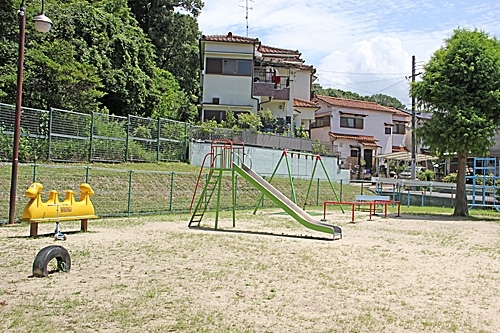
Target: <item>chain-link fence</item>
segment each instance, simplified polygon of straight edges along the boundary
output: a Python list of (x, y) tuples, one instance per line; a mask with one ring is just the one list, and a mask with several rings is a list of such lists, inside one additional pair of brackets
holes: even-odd
[[(156, 214), (172, 212), (186, 212), (190, 210), (194, 191), (199, 176), (198, 172), (174, 172), (130, 170), (89, 166), (76, 166), (61, 164), (19, 164), (17, 200), (15, 219), (20, 218), (23, 210), (29, 199), (24, 196), (24, 191), (35, 181), (40, 183), (44, 186), (42, 198), (43, 203), (47, 200), (49, 191), (54, 190), (59, 191), (60, 200), (64, 200), (65, 190), (73, 190), (78, 201), (80, 191), (78, 186), (84, 182), (90, 184), (95, 193), (91, 199), (95, 207), (96, 214), (102, 217), (111, 216), (124, 216), (142, 214)], [(236, 209), (254, 208), (262, 195), (260, 191), (254, 187), (241, 177), (236, 176), (235, 180), (237, 197)], [(10, 164), (2, 164), (0, 168), (0, 220), (5, 222), (8, 218), (10, 191), (9, 183), (10, 171)], [(328, 182), (315, 179), (311, 188), (307, 205), (321, 205), (324, 200), (337, 200)], [(223, 174), (220, 209), (231, 209), (231, 171)], [(304, 204), (309, 184), (308, 180), (294, 179), (294, 186), (299, 206)], [(287, 196), (291, 197), (291, 186), (288, 178), (276, 178), (271, 181), (276, 188)], [(265, 199), (260, 207), (275, 207), (274, 203), (270, 200)], [(205, 182), (209, 170), (203, 170), (200, 180), (202, 187)], [(342, 196), (342, 184), (334, 184), (337, 194)], [(213, 208), (217, 200), (213, 199), (208, 208)]]
[[(41, 110), (29, 108), (22, 108), (21, 117), (21, 129), (19, 151), (19, 161), (24, 162), (49, 161), (68, 162), (122, 162), (126, 161), (143, 162), (170, 161), (186, 161), (190, 132), (190, 124), (162, 118), (156, 119), (133, 116), (123, 117), (98, 113), (86, 114), (53, 108), (49, 110)], [(0, 103), (0, 161), (11, 161), (15, 118), (15, 106)]]

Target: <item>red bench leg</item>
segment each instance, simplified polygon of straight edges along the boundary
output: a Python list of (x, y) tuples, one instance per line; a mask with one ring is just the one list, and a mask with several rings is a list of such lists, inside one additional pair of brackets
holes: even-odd
[(88, 228), (88, 219), (82, 219), (81, 222), (81, 231), (82, 231), (86, 232)]
[(37, 237), (38, 233), (38, 223), (36, 222), (34, 223), (30, 223), (30, 237)]

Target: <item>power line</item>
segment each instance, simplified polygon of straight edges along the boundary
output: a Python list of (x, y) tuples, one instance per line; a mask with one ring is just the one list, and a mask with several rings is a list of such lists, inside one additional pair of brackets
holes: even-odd
[(359, 81), (353, 82), (351, 83), (360, 84), (371, 83), (380, 82), (396, 80), (398, 80), (401, 78), (399, 77), (394, 77), (396, 78), (382, 79), (378, 80), (364, 81)]
[[(347, 85), (337, 82), (325, 79), (323, 79), (319, 78), (318, 81), (322, 80), (327, 82), (333, 84), (341, 86), (358, 91), (373, 95), (377, 94), (401, 83), (406, 81), (406, 79), (405, 78), (401, 79), (397, 82), (388, 86), (388, 87), (382, 89), (377, 92), (369, 91), (358, 88), (360, 87), (355, 87)], [(362, 82), (350, 82), (353, 83), (364, 83)], [(379, 80), (382, 81), (387, 81), (385, 80)], [(363, 82), (366, 83), (370, 83), (368, 82)], [(394, 79), (390, 79), (388, 80), (392, 80)]]
[(367, 76), (373, 75), (382, 76), (380, 75), (397, 76), (404, 75), (408, 75), (408, 73), (407, 72), (403, 73), (369, 73), (351, 72), (346, 72), (334, 71), (320, 70), (316, 70), (319, 72), (331, 73), (340, 74), (359, 75), (369, 75)]
[(392, 87), (397, 85), (401, 83), (402, 82), (406, 81), (406, 79), (403, 79), (383, 89), (378, 91), (376, 94), (377, 94)]
[[(373, 94), (372, 92), (361, 89), (360, 89), (356, 87), (349, 86), (344, 84), (332, 81), (325, 79), (322, 80), (333, 84), (345, 87), (351, 89), (363, 92), (369, 94)], [(317, 80), (320, 81), (320, 79)]]

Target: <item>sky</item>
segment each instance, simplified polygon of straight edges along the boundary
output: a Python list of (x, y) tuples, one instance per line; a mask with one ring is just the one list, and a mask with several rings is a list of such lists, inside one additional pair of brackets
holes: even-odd
[(223, 35), (231, 32), (236, 35), (259, 39), (263, 45), (299, 51), (306, 64), (315, 66), (317, 73), (317, 82), (324, 88), (334, 88), (370, 96), (378, 93), (396, 97), (410, 109), (409, 86), (412, 69), (412, 55), (416, 58), (416, 72), (422, 71), (422, 67), (453, 33), (456, 28), (480, 29), (495, 37), (500, 38), (500, 0), (445, 1), (435, 0), (375, 0), (357, 1), (335, 0), (205, 0), (205, 5), (198, 19), (199, 27), (203, 35)]

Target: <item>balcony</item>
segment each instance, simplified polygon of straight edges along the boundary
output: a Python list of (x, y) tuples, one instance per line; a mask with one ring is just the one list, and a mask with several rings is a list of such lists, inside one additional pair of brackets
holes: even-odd
[(277, 76), (272, 73), (259, 71), (254, 71), (253, 96), (264, 96), (273, 97), (274, 100), (289, 100), (290, 96), (289, 80), (289, 76)]

